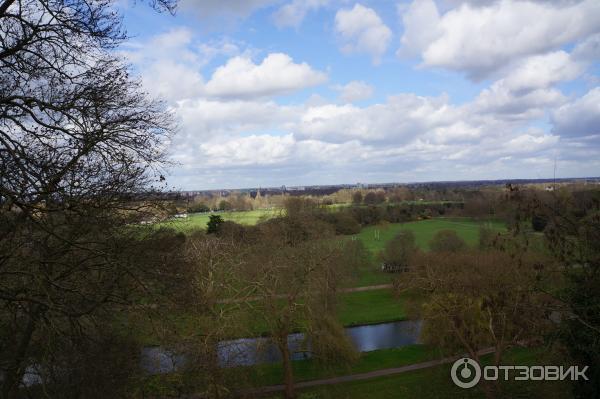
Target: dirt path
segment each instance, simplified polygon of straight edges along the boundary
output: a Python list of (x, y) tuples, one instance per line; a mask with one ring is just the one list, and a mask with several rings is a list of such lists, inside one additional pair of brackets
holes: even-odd
[[(325, 385), (331, 385), (355, 381), (364, 380), (403, 373), (427, 368), (434, 367), (439, 365), (451, 363), (460, 358), (468, 356), (466, 355), (457, 356), (417, 363), (400, 367), (377, 370), (365, 373), (355, 374), (329, 378), (323, 379), (300, 382), (295, 384), (295, 388), (299, 389)], [(274, 385), (239, 392), (241, 396), (250, 395), (260, 395), (282, 391), (286, 388), (284, 385)], [(487, 348), (477, 352), (481, 355), (489, 354), (494, 352), (494, 348)]]
[[(382, 284), (378, 285), (375, 285), (359, 287), (354, 287), (341, 289), (340, 292), (344, 293), (368, 291), (382, 289), (389, 289), (394, 286), (391, 284)], [(222, 304), (230, 304), (246, 302), (251, 301), (256, 301), (262, 299), (259, 297), (245, 297), (243, 298), (231, 298), (219, 300), (217, 303)], [(286, 296), (283, 294), (281, 295), (277, 295), (276, 298), (283, 298)]]

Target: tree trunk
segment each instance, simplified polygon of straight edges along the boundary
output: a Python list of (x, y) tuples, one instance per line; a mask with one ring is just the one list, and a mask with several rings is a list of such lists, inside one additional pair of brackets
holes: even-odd
[(284, 338), (279, 337), (278, 344), (280, 351), (282, 355), (284, 374), (284, 382), (285, 388), (284, 395), (286, 399), (295, 399), (296, 397), (294, 388), (293, 373), (292, 366), (289, 349), (287, 343), (287, 333), (282, 337)]
[(8, 399), (13, 392), (18, 387), (24, 373), (24, 363), (29, 346), (35, 327), (37, 319), (37, 316), (31, 315), (28, 320), (27, 324), (13, 357), (10, 362), (2, 383), (2, 399)]

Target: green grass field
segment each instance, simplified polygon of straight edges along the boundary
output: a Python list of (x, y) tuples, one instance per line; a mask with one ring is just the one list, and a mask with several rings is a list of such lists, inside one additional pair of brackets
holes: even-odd
[[(345, 326), (361, 325), (402, 320), (406, 318), (406, 310), (404, 306), (404, 298), (395, 298), (391, 289), (378, 289), (376, 290), (344, 293), (340, 295), (338, 318), (341, 324)], [(264, 320), (261, 317), (261, 308), (256, 304), (251, 304), (251, 308), (241, 307), (237, 310), (235, 305), (224, 305), (235, 312), (239, 311), (242, 317), (246, 317), (247, 321), (250, 325), (250, 335), (257, 336), (265, 334), (267, 327)], [(298, 321), (299, 326), (303, 321)]]
[[(450, 373), (451, 363), (440, 366), (383, 377), (321, 387), (303, 390), (299, 398), (311, 398), (328, 399), (332, 398), (357, 399), (367, 398), (374, 399), (409, 398), (485, 398), (482, 390), (478, 387), (467, 389), (458, 388), (451, 382)], [(502, 384), (506, 397), (523, 397), (572, 398), (569, 381), (513, 381)], [(544, 350), (540, 349), (520, 348), (515, 348), (508, 351), (503, 358), (503, 364), (526, 365), (544, 364)], [(418, 348), (410, 349), (415, 352), (414, 362), (424, 361), (428, 352)], [(386, 361), (387, 354), (374, 354), (374, 359), (382, 359), (382, 368), (390, 367)], [(492, 355), (488, 355), (483, 358), (483, 363), (488, 363)], [(405, 364), (402, 359), (398, 358), (398, 366)], [(424, 356), (423, 360), (417, 358)]]
[(406, 311), (404, 307), (402, 298), (395, 298), (391, 289), (379, 289), (370, 291), (354, 292), (341, 294), (338, 319), (345, 326), (368, 324), (401, 320), (406, 318)]
[(383, 226), (366, 226), (356, 237), (361, 240), (371, 253), (372, 261), (369, 267), (359, 271), (359, 275), (356, 286), (364, 286), (389, 283), (393, 275), (380, 271), (377, 255), (385, 246), (386, 242), (390, 240), (401, 230), (409, 230), (413, 232), (418, 246), (425, 251), (429, 251), (429, 242), (438, 231), (448, 229), (456, 231), (458, 235), (466, 241), (469, 246), (473, 247), (477, 246), (479, 238), (479, 230), (482, 225), (499, 232), (506, 230), (504, 223), (497, 221), (481, 221), (465, 218), (436, 218), (404, 223), (396, 223)]
[[(351, 374), (363, 373), (386, 368), (398, 367), (426, 361), (440, 357), (439, 352), (425, 345), (415, 344), (398, 348), (365, 352), (361, 353), (356, 363), (349, 365), (332, 365), (325, 367), (310, 359), (293, 362), (294, 377), (295, 381), (305, 381)], [(269, 364), (246, 368), (252, 373), (252, 380), (259, 386), (264, 386), (280, 384), (283, 379), (283, 369), (281, 364)]]
[(394, 237), (400, 230), (411, 230), (415, 235), (417, 244), (422, 250), (429, 251), (429, 242), (438, 231), (448, 229), (456, 231), (459, 236), (470, 246), (476, 246), (479, 239), (479, 230), (481, 226), (485, 226), (497, 231), (501, 231), (505, 230), (505, 226), (503, 222), (497, 221), (479, 221), (467, 218), (435, 218), (424, 220), (404, 223), (390, 224), (386, 227), (378, 226), (370, 226), (363, 228), (357, 236), (371, 252), (377, 253), (384, 248), (386, 242)]
[(205, 213), (190, 214), (188, 218), (182, 219), (174, 219), (159, 223), (155, 226), (162, 227), (169, 227), (182, 232), (198, 229), (205, 230), (211, 214), (219, 215), (226, 221), (231, 221), (239, 224), (248, 225), (255, 225), (260, 221), (281, 215), (282, 209), (257, 209), (259, 210)]

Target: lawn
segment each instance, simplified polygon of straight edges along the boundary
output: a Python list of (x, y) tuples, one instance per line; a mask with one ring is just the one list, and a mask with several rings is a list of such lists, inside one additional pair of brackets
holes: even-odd
[[(361, 325), (395, 321), (406, 319), (405, 298), (395, 298), (391, 289), (378, 289), (368, 291), (344, 293), (340, 295), (338, 319), (342, 325), (347, 326)], [(256, 336), (264, 335), (267, 330), (265, 322), (261, 316), (261, 310), (258, 304), (252, 303), (250, 307), (245, 306), (225, 305), (233, 312), (240, 312), (240, 320), (243, 316), (249, 324), (250, 335)], [(298, 322), (300, 328), (301, 321)]]
[(345, 326), (360, 325), (401, 320), (406, 318), (406, 311), (403, 305), (405, 298), (395, 298), (391, 289), (379, 289), (359, 292), (353, 292), (341, 294), (339, 313), (338, 317), (341, 323)]
[[(408, 293), (399, 298), (395, 298), (391, 289), (379, 289), (368, 291), (344, 293), (340, 295), (338, 319), (342, 325), (347, 326), (370, 324), (402, 320), (407, 318), (405, 305)], [(231, 330), (231, 338), (236, 338), (265, 335), (267, 331), (267, 326), (262, 316), (260, 306), (256, 301), (249, 304), (221, 304), (221, 312), (239, 321), (241, 330)], [(152, 323), (144, 317), (137, 317), (136, 313), (132, 312), (124, 315), (116, 321), (117, 328), (122, 329), (124, 333), (133, 328), (141, 342), (145, 345), (151, 346), (160, 344)], [(168, 318), (178, 331), (188, 335), (201, 334), (199, 327), (203, 322), (192, 313), (184, 312), (161, 315), (162, 318)], [(301, 329), (302, 320), (298, 320), (297, 329)]]
[[(451, 363), (440, 366), (389, 376), (303, 390), (299, 398), (317, 398), (324, 399), (335, 398), (360, 399), (364, 398), (377, 399), (400, 398), (484, 398), (483, 392), (479, 388), (467, 389), (458, 388), (451, 382), (450, 373)], [(538, 397), (571, 398), (570, 383), (566, 381), (512, 381), (503, 385), (507, 397)], [(504, 358), (502, 363), (509, 365), (523, 365), (544, 364), (544, 351), (540, 349), (516, 348), (509, 351)], [(492, 357), (489, 355), (484, 358), (484, 363)], [(380, 368), (391, 367), (386, 364)]]
[(413, 232), (418, 246), (425, 251), (429, 251), (429, 242), (438, 231), (448, 229), (456, 231), (459, 236), (473, 248), (478, 244), (480, 226), (486, 226), (496, 231), (500, 232), (505, 230), (505, 224), (499, 221), (480, 221), (467, 218), (436, 218), (404, 223), (398, 223), (365, 227), (355, 237), (361, 240), (372, 255), (372, 263), (369, 267), (359, 271), (357, 286), (364, 286), (389, 283), (393, 275), (379, 271), (377, 255), (385, 246), (386, 242), (390, 240), (401, 230), (409, 230)]
[[(365, 352), (361, 353), (359, 359), (352, 365), (343, 365), (339, 364), (326, 366), (320, 365), (312, 360), (292, 361), (295, 381), (306, 381), (343, 375), (363, 373), (381, 369), (397, 367), (426, 361), (441, 357), (439, 352), (425, 345), (415, 344), (398, 348)], [(252, 381), (258, 386), (264, 386), (280, 384), (283, 379), (283, 369), (281, 364), (269, 364), (252, 367), (242, 368), (250, 372)]]
[(281, 215), (282, 209), (257, 209), (259, 210), (223, 212), (213, 212), (190, 214), (186, 219), (174, 219), (157, 224), (157, 226), (164, 227), (169, 227), (181, 231), (188, 231), (198, 229), (206, 229), (210, 215), (220, 215), (224, 220), (246, 225), (255, 225), (260, 221)]
[(372, 253), (377, 253), (384, 248), (386, 242), (391, 239), (401, 230), (411, 230), (415, 235), (417, 244), (422, 250), (429, 251), (429, 242), (438, 231), (448, 229), (456, 231), (458, 235), (470, 245), (474, 247), (478, 244), (480, 227), (485, 226), (497, 231), (501, 231), (505, 230), (505, 226), (503, 222), (497, 221), (480, 221), (467, 218), (436, 218), (424, 220), (404, 223), (390, 224), (386, 226), (370, 226), (363, 228), (357, 236)]

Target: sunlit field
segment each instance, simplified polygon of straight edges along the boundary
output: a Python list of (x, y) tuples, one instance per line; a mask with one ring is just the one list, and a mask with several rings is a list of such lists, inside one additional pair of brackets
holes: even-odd
[(478, 244), (480, 227), (484, 226), (496, 231), (501, 232), (507, 229), (502, 221), (491, 220), (481, 221), (468, 218), (435, 218), (425, 220), (403, 223), (398, 223), (364, 227), (355, 237), (363, 242), (371, 254), (372, 260), (370, 267), (359, 271), (359, 275), (356, 285), (361, 286), (390, 283), (393, 274), (381, 272), (377, 258), (378, 253), (384, 248), (386, 243), (402, 230), (411, 230), (415, 235), (417, 245), (424, 251), (429, 251), (429, 242), (438, 231), (449, 229), (455, 231), (469, 246), (474, 247)]
[(197, 229), (206, 229), (210, 215), (219, 215), (226, 221), (230, 221), (244, 225), (254, 225), (261, 221), (269, 219), (281, 215), (282, 209), (257, 209), (259, 210), (222, 212), (212, 212), (191, 214), (186, 218), (174, 218), (165, 222), (158, 223), (156, 226), (173, 228), (174, 229), (185, 232)]
[(424, 220), (404, 223), (391, 224), (365, 227), (357, 236), (365, 245), (369, 249), (374, 253), (376, 253), (384, 248), (386, 242), (391, 239), (402, 230), (411, 230), (415, 235), (417, 245), (423, 250), (429, 250), (429, 242), (438, 231), (443, 230), (454, 230), (468, 245), (473, 246), (477, 245), (479, 238), (479, 231), (481, 227), (486, 227), (499, 232), (505, 230), (505, 225), (502, 221), (488, 220), (483, 221), (466, 218), (436, 218)]

